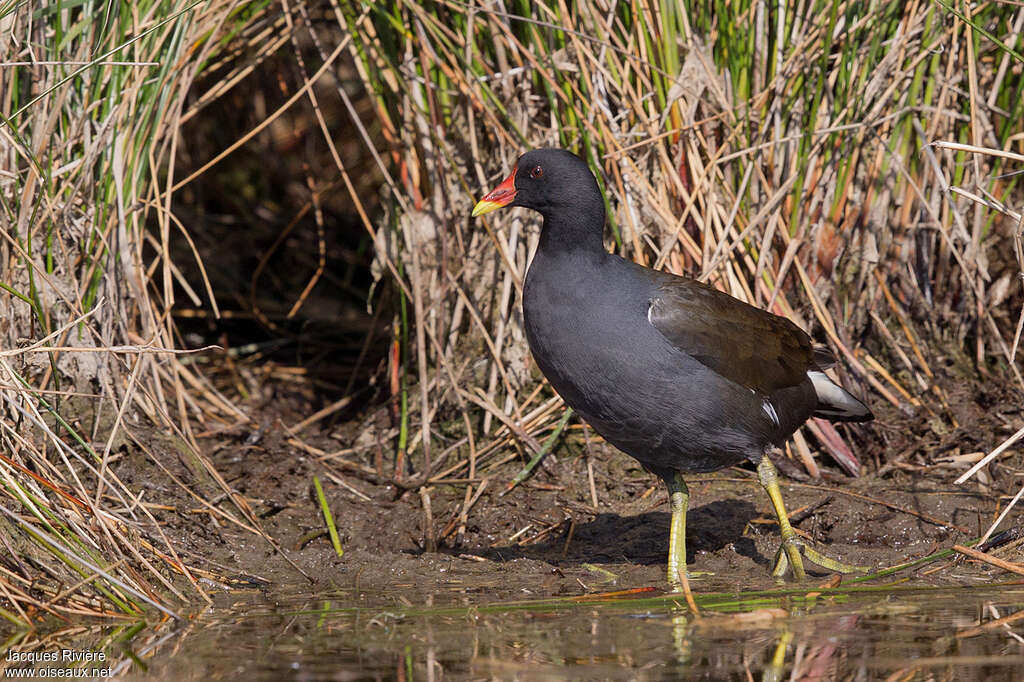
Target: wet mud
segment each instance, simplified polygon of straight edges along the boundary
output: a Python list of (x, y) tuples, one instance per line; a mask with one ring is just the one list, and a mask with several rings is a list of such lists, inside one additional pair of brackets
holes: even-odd
[[(338, 444), (326, 435), (304, 435), (300, 443), (280, 425), (285, 420), (266, 414), (258, 440), (247, 430), (219, 434), (206, 443), (213, 465), (253, 511), (264, 538), (203, 511), (145, 457), (136, 453), (116, 463), (122, 480), (148, 485), (166, 506), (153, 512), (186, 557), (230, 584), (248, 580), (266, 589), (305, 582), (315, 589), (326, 587), (459, 589), (497, 599), (555, 596), (649, 586), (664, 589), (669, 519), (668, 499), (663, 484), (622, 453), (591, 436), (586, 454), (566, 455), (557, 447), (529, 479), (508, 492), (505, 487), (524, 463), (517, 460), (483, 472), (473, 481), (453, 479), (406, 491), (362, 468), (354, 473), (334, 459), (311, 455), (308, 446), (335, 451)], [(1014, 455), (992, 468), (986, 482), (952, 483), (967, 466), (921, 466), (923, 452), (874, 473), (851, 479), (824, 464), (822, 480), (797, 480), (783, 475), (783, 494), (798, 534), (815, 548), (846, 563), (879, 568), (916, 559), (984, 534), (1015, 485), (1020, 456)], [(779, 541), (769, 501), (750, 466), (688, 477), (691, 499), (687, 530), (688, 565), (696, 591), (747, 590), (774, 586), (768, 571)], [(331, 545), (311, 480), (321, 478), (345, 553), (339, 558)], [(196, 466), (181, 456), (165, 458), (171, 472), (188, 481)], [(488, 482), (460, 524), (468, 484), (475, 494), (484, 479)], [(215, 500), (227, 513), (240, 515), (222, 492)], [(828, 571), (808, 565), (812, 578), (828, 576)], [(941, 581), (942, 570), (919, 577)], [(781, 465), (799, 475), (799, 467)], [(220, 491), (208, 483), (211, 497)]]

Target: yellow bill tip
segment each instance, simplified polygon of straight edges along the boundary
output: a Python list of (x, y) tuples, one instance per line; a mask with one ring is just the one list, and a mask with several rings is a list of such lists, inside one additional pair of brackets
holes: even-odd
[(477, 217), (501, 208), (503, 204), (485, 199), (478, 202), (473, 209), (472, 213), (472, 217)]

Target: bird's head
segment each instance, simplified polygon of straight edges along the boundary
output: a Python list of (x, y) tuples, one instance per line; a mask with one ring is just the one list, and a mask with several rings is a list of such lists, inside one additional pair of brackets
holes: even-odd
[(583, 159), (567, 150), (551, 148), (531, 150), (521, 156), (506, 179), (477, 203), (471, 215), (475, 217), (508, 206), (518, 206), (533, 209), (546, 216), (555, 211), (570, 212), (584, 210), (597, 201), (603, 212), (603, 201), (594, 175)]

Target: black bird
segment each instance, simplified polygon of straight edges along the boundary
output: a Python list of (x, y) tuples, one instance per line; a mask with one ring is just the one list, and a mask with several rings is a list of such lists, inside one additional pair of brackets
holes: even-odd
[[(713, 471), (748, 460), (756, 465), (761, 483), (772, 500), (783, 540), (772, 574), (779, 579), (790, 564), (798, 581), (805, 577), (800, 548), (785, 511), (775, 468), (765, 452), (780, 445), (812, 415), (839, 421), (865, 421), (874, 418), (868, 408), (822, 372), (835, 361), (828, 350), (814, 345), (807, 334), (790, 321), (752, 306), (695, 280), (649, 269), (607, 252), (602, 241), (606, 209), (595, 177), (581, 157), (562, 149), (538, 149), (522, 155), (510, 175), (473, 208), (473, 217), (510, 205), (538, 210), (544, 220), (539, 245), (525, 279), (523, 302), (526, 337), (536, 362), (558, 394), (603, 437), (664, 480), (670, 492), (672, 514), (668, 566), (669, 583), (678, 585), (685, 566), (685, 518), (689, 494), (682, 473)], [(854, 570), (806, 548), (807, 559), (833, 570)]]

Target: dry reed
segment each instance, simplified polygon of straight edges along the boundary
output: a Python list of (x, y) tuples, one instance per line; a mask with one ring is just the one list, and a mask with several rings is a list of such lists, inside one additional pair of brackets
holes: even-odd
[[(861, 3), (837, 0), (792, 3), (486, 2), (441, 1), (430, 3), (117, 3), (32, 11), (23, 4), (0, 11), (0, 29), (11, 38), (2, 49), (0, 168), (2, 297), (0, 535), (11, 558), (0, 564), (0, 616), (26, 628), (41, 616), (134, 614), (203, 592), (187, 562), (161, 532), (140, 489), (120, 481), (110, 468), (124, 442), (138, 448), (213, 516), (259, 534), (259, 522), (197, 447), (195, 427), (211, 433), (249, 420), (244, 410), (172, 350), (181, 346), (171, 314), (181, 297), (217, 316), (219, 307), (201, 262), (192, 282), (172, 257), (172, 242), (196, 245), (173, 209), (178, 194), (293, 107), (310, 107), (337, 176), (314, 183), (308, 208), (322, 233), (321, 196), (342, 186), (375, 248), (374, 273), (394, 294), (387, 370), (395, 423), (374, 444), (327, 452), (303, 441), (299, 431), (352, 403), (350, 393), (290, 431), (292, 444), (321, 459), (332, 482), (351, 472), (412, 488), (455, 478), (467, 484), (461, 523), (498, 465), (538, 450), (565, 410), (533, 370), (524, 343), (518, 300), (537, 229), (535, 218), (517, 211), (471, 223), (468, 211), (528, 147), (559, 146), (578, 150), (599, 176), (610, 213), (609, 247), (637, 262), (699, 277), (732, 294), (791, 318), (837, 352), (844, 378), (887, 415), (915, 414), (951, 439), (963, 425), (949, 392), (960, 382), (997, 381), (1016, 395), (1023, 386), (1017, 353), (1024, 311), (1019, 215), (1013, 213), (1024, 89), (1018, 45), (1024, 10), (1011, 4)], [(300, 82), (261, 124), (181, 178), (175, 175), (180, 127), (248, 77), (262, 60), (291, 53)], [(326, 99), (347, 116), (355, 139), (383, 179), (384, 215), (377, 214), (330, 133), (323, 111)], [(857, 433), (819, 422), (794, 441), (794, 454), (815, 474), (814, 445), (855, 474)], [(227, 502), (219, 505), (170, 473), (143, 423), (170, 433), (165, 449), (187, 453)], [(312, 274), (281, 316), (294, 317), (325, 273), (322, 240)], [(343, 64), (358, 76), (360, 100), (336, 76)], [(881, 427), (871, 434), (883, 451), (893, 435)], [(186, 99), (201, 73), (218, 74)], [(272, 325), (271, 316), (254, 303), (253, 315)], [(386, 471), (379, 450), (395, 455)]]

